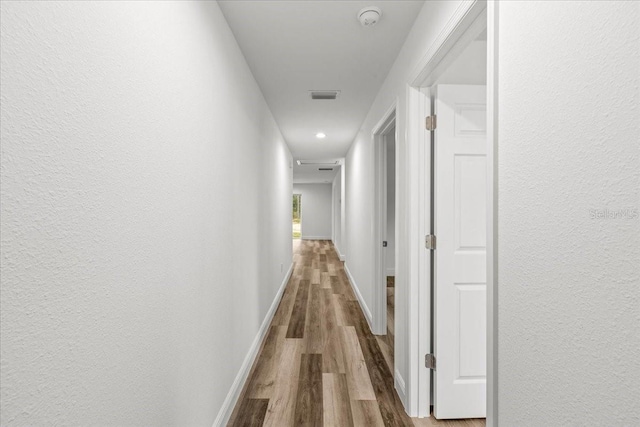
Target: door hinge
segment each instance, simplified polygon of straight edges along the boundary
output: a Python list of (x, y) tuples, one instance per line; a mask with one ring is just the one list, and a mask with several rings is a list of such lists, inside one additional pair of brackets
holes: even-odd
[(430, 131), (434, 131), (436, 129), (437, 123), (437, 117), (436, 115), (426, 116), (426, 130)]
[(436, 248), (436, 236), (431, 234), (425, 236), (425, 245), (426, 249), (433, 250), (437, 249)]
[(434, 355), (432, 354), (426, 354), (425, 357), (425, 367), (429, 369), (436, 370), (436, 359)]

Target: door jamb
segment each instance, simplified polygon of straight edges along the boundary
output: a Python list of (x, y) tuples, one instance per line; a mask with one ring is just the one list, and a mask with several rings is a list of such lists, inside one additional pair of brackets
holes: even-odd
[(487, 412), (486, 425), (490, 427), (497, 427), (499, 423), (498, 412), (498, 294), (499, 287), (498, 280), (498, 178), (498, 134), (499, 108), (498, 99), (499, 77), (498, 73), (499, 43), (499, 1), (489, 0), (487, 11), (487, 156), (487, 322)]
[(396, 122), (396, 101), (392, 106), (386, 111), (379, 122), (373, 127), (372, 136), (374, 147), (374, 199), (374, 205), (372, 222), (373, 226), (374, 258), (374, 297), (371, 327), (373, 334), (380, 335), (385, 335), (387, 331), (387, 305), (385, 252), (381, 242), (387, 237), (386, 223), (387, 217), (387, 199), (386, 137), (391, 129), (395, 128)]
[(407, 86), (407, 162), (410, 172), (408, 179), (410, 183), (407, 196), (409, 207), (409, 274), (407, 298), (408, 317), (407, 340), (408, 375), (406, 379), (406, 410), (411, 417), (428, 417), (430, 413), (431, 396), (430, 383), (431, 372), (425, 366), (424, 357), (430, 350), (430, 291), (429, 280), (431, 273), (431, 266), (428, 260), (429, 254), (425, 253), (424, 238), (429, 229), (430, 197), (425, 196), (429, 185), (430, 167), (430, 137), (424, 127), (424, 119), (430, 112), (429, 89)]

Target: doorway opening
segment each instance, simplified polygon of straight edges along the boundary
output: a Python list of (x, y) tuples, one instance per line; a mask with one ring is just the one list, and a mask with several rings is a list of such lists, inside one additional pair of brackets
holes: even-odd
[(425, 184), (420, 189), (420, 229), (425, 237), (422, 252), (418, 260), (421, 272), (419, 288), (425, 291), (427, 297), (419, 302), (418, 312), (429, 313), (417, 335), (419, 355), (427, 369), (420, 367), (420, 392), (419, 413), (439, 419), (479, 419), (487, 417), (488, 349), (487, 301), (491, 298), (490, 281), (487, 277), (488, 255), (492, 249), (488, 228), (492, 214), (490, 210), (491, 154), (487, 99), (488, 46), (487, 39), (487, 13), (484, 5), (479, 5), (464, 16), (414, 82), (412, 94), (423, 134), (417, 139), (423, 146), (420, 158), (420, 181)]
[(394, 312), (396, 246), (395, 242), (396, 230), (395, 212), (396, 208), (395, 198), (396, 190), (396, 108), (394, 104), (385, 114), (373, 131), (374, 147), (374, 171), (375, 175), (374, 186), (375, 190), (374, 219), (375, 262), (374, 269), (374, 300), (371, 323), (371, 328), (374, 334), (387, 337), (380, 345), (390, 366), (390, 371), (394, 372), (393, 362)]
[(386, 335), (379, 337), (379, 345), (391, 372), (395, 373), (394, 362), (394, 349), (395, 331), (394, 327), (395, 309), (395, 297), (396, 229), (395, 225), (396, 191), (396, 130), (394, 121), (394, 126), (388, 133), (384, 135), (385, 153), (385, 165), (386, 175), (385, 184), (386, 192), (385, 203), (386, 219), (385, 236), (383, 242), (386, 242), (386, 247), (383, 243), (384, 267), (384, 271), (383, 286), (386, 292)]
[(292, 213), (292, 237), (295, 241), (301, 239), (302, 228), (301, 207), (301, 194), (293, 194)]

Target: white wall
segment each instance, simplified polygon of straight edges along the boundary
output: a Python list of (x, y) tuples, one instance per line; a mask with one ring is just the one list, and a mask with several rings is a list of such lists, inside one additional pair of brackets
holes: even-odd
[(333, 217), (332, 221), (333, 225), (333, 234), (332, 232), (334, 246), (340, 256), (344, 254), (343, 243), (343, 231), (342, 227), (343, 219), (343, 198), (342, 187), (343, 180), (342, 178), (343, 174), (341, 169), (336, 175), (332, 183), (332, 213)]
[(301, 194), (301, 239), (310, 239), (331, 240), (332, 232), (332, 184), (295, 184), (293, 187), (293, 194)]
[(1, 251), (1, 425), (212, 425), (291, 263), (290, 221), (291, 215), (291, 156), (216, 2), (1, 2), (1, 110)]
[(436, 84), (462, 84), (485, 85), (487, 77), (487, 44), (486, 40), (474, 40), (464, 49), (458, 55), (437, 80)]
[[(406, 146), (407, 121), (406, 110), (408, 85), (423, 57), (461, 3), (457, 1), (430, 1), (425, 3), (386, 79), (376, 97), (346, 158), (346, 201), (346, 237), (348, 244), (345, 263), (370, 310), (373, 304), (373, 285), (374, 245), (372, 232), (373, 188), (374, 179), (373, 168), (373, 129), (396, 101), (397, 153), (397, 209), (396, 214), (398, 226), (396, 238), (397, 252), (395, 302), (397, 315), (395, 321), (395, 348), (396, 380), (409, 388), (408, 363), (409, 357), (407, 335), (408, 319), (406, 315), (408, 308), (408, 288), (411, 278), (409, 274), (416, 266), (410, 263), (411, 254), (417, 252), (411, 249), (407, 230), (410, 217), (409, 206), (411, 202), (408, 196), (409, 192), (410, 161)], [(401, 384), (399, 394), (406, 407), (417, 410), (417, 392), (412, 402), (407, 401)]]
[[(499, 422), (501, 426), (581, 425), (640, 426), (640, 359), (637, 354), (640, 347), (640, 221), (637, 214), (640, 203), (640, 4), (636, 2), (538, 2), (501, 2), (499, 6), (499, 115), (498, 268)], [(599, 210), (636, 209), (635, 218), (593, 219)]]
[(395, 128), (389, 131), (391, 132), (385, 137), (387, 148), (387, 159), (386, 157), (387, 166), (387, 223), (386, 227), (387, 231), (386, 238), (388, 245), (385, 252), (386, 276), (395, 276), (395, 250), (396, 246), (395, 241), (395, 187), (396, 183), (395, 174)]
[(340, 226), (341, 231), (340, 244), (339, 248), (340, 250), (340, 259), (345, 262), (347, 253), (348, 243), (347, 237), (346, 216), (346, 165), (345, 159), (341, 159), (341, 167), (339, 172), (340, 176), (341, 198)]

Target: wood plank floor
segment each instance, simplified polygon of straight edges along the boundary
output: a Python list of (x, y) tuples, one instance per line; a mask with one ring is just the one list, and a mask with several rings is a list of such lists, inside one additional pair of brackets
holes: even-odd
[(394, 288), (392, 278), (387, 285), (389, 334), (377, 337), (372, 335), (349, 283), (343, 267), (330, 241), (298, 241), (294, 242), (294, 270), (266, 337), (228, 426), (418, 426), (477, 427), (484, 426), (484, 420), (438, 421), (432, 418), (420, 419), (408, 417), (394, 389), (393, 374), (393, 318)]

